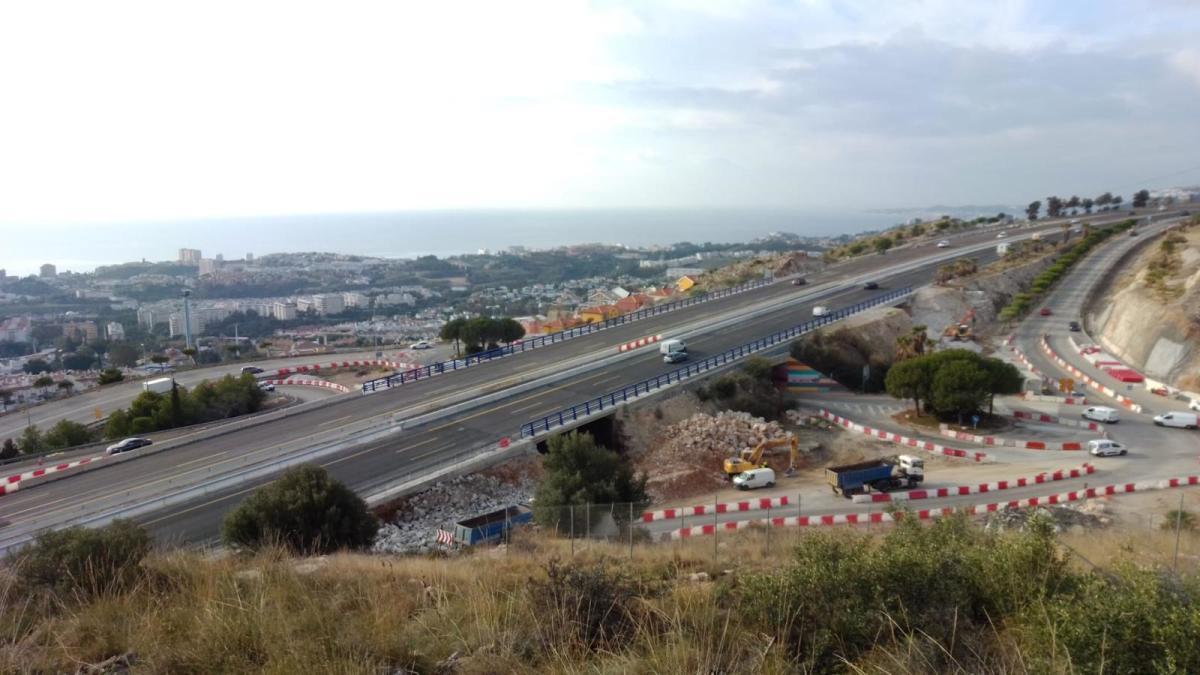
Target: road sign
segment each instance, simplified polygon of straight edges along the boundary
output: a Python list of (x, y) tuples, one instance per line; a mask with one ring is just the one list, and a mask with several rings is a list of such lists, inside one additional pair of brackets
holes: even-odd
[(977, 428), (981, 418), (978, 414), (973, 414), (971, 418), (973, 424), (973, 428)]
[(98, 407), (93, 410), (93, 414), (95, 419), (98, 420), (102, 419), (102, 413), (101, 409)]

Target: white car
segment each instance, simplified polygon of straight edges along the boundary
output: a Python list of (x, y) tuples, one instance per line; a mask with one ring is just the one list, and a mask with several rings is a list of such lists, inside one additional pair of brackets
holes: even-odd
[(950, 246), (950, 244), (949, 240), (942, 240), (937, 243), (937, 247), (940, 248), (946, 248)]
[(421, 340), (410, 345), (410, 349), (421, 350), (427, 349), (431, 349), (433, 345), (429, 342), (425, 340)]
[(1007, 237), (1007, 232), (1001, 232), (996, 235), (996, 239), (1002, 239)]
[(1114, 441), (1103, 439), (1096, 439), (1089, 441), (1089, 453), (1094, 456), (1123, 456), (1127, 454), (1127, 448), (1122, 444)]
[(275, 384), (268, 382), (262, 382), (258, 384), (260, 389), (266, 392), (275, 392)]
[(775, 485), (775, 473), (771, 468), (765, 467), (761, 467), (743, 472), (737, 475), (732, 479), (733, 483), (738, 489), (743, 490), (755, 489), (762, 487), (771, 487)]
[(1118, 411), (1112, 408), (1101, 406), (1093, 406), (1085, 409), (1081, 414), (1082, 418), (1098, 422), (1115, 424), (1119, 422), (1119, 416)]

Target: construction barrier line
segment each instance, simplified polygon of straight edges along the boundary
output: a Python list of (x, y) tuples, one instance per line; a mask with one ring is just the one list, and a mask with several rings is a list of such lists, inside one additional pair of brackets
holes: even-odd
[(658, 342), (662, 339), (662, 334), (645, 337), (619, 345), (618, 350), (620, 352), (628, 351)]
[(844, 428), (881, 440), (923, 450), (930, 453), (952, 457), (966, 458), (978, 462), (984, 461), (987, 457), (987, 453), (977, 452), (971, 452), (909, 437), (904, 436), (897, 433), (874, 429), (854, 422), (824, 409), (820, 409), (817, 415)]
[(910, 517), (922, 520), (944, 517), (960, 512), (975, 516), (996, 512), (1005, 509), (1018, 509), (1049, 505), (1059, 505), (1089, 499), (1132, 493), (1200, 485), (1200, 476), (1180, 477), (1094, 487), (1055, 494), (1008, 501), (955, 507), (951, 506), (907, 511), (830, 514), (811, 516), (777, 517), (769, 520), (762, 519), (724, 522), (677, 529), (669, 533), (670, 539), (683, 539), (696, 536), (711, 535), (718, 531), (731, 531), (768, 526), (778, 527), (787, 526), (805, 527), (895, 522)]
[(643, 513), (641, 517), (642, 522), (651, 522), (685, 517), (711, 515), (715, 513), (741, 512), (755, 510), (763, 510), (785, 506), (791, 503), (787, 496), (772, 498), (761, 498), (753, 500), (663, 509), (656, 511)]
[(1042, 335), (1040, 344), (1043, 352), (1062, 368), (1081, 380), (1090, 387), (1099, 391), (1121, 403), (1126, 408), (1137, 413), (1143, 412), (1143, 407), (1128, 397), (1121, 394), (1104, 384), (1099, 382), (1069, 363), (1054, 351), (1045, 335)]
[(948, 424), (939, 424), (939, 434), (943, 436), (957, 440), (962, 440), (990, 446), (1002, 446), (1023, 449), (1067, 451), (1082, 451), (1085, 441), (1067, 441), (1055, 443), (1049, 443), (1042, 441), (1015, 439), (992, 436), (984, 436), (962, 431), (957, 431), (950, 429)]

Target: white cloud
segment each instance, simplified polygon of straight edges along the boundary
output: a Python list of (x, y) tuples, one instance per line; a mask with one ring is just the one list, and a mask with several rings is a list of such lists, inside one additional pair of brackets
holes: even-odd
[(1200, 50), (1193, 48), (1189, 48), (1180, 50), (1170, 55), (1168, 61), (1172, 67), (1182, 74), (1191, 79), (1196, 84), (1200, 87)]

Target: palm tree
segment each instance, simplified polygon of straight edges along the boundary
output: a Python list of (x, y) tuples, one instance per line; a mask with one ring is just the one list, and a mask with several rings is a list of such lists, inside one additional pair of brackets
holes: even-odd
[(57, 388), (61, 391), (65, 392), (68, 397), (70, 396), (76, 383), (65, 379), (57, 383)]
[(197, 365), (196, 362), (197, 349), (190, 347), (188, 347), (180, 351), (185, 355), (189, 357), (191, 361), (193, 366)]
[(156, 354), (150, 357), (150, 361), (154, 363), (159, 366), (160, 370), (163, 370), (163, 365), (169, 361), (168, 357), (162, 354)]

